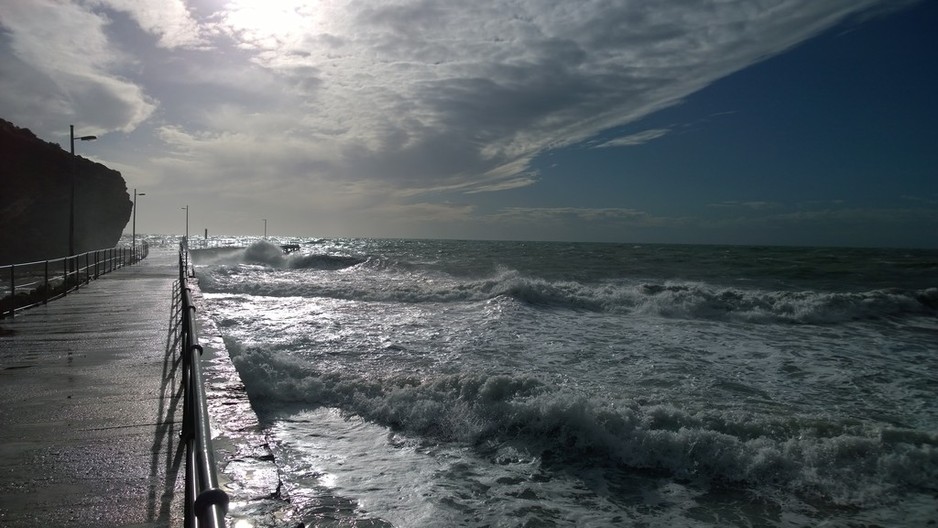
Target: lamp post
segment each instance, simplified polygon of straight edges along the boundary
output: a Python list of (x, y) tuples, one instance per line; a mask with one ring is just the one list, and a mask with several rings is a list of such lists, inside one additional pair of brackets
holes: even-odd
[(188, 248), (189, 225), (189, 204), (185, 205), (187, 206), (180, 208), (186, 211), (186, 226), (185, 233), (186, 247)]
[[(68, 256), (75, 255), (74, 240), (75, 197), (76, 178), (75, 161), (75, 142), (76, 138), (74, 134), (74, 125), (70, 125), (70, 143), (71, 165), (71, 179), (70, 202), (69, 225), (69, 247)], [(79, 136), (77, 139), (81, 141), (91, 141), (98, 138), (93, 135)]]
[(137, 193), (137, 189), (135, 187), (134, 192), (132, 230), (132, 258), (133, 262), (137, 262), (136, 255), (136, 239), (135, 220), (137, 207), (136, 205), (137, 197), (147, 195), (144, 193)]
[(264, 237), (266, 240), (267, 236), (267, 219), (263, 219), (264, 225)]

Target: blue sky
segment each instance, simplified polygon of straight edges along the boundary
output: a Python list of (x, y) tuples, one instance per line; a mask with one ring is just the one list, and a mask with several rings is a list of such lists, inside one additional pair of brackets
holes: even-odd
[(217, 234), (261, 234), (265, 217), (272, 235), (418, 237), (704, 243), (938, 247), (938, 107), (933, 94), (938, 93), (938, 1), (810, 0), (660, 2), (620, 1), (545, 2), (532, 0), (351, 2), (290, 0), (5, 0), (0, 8), (0, 116), (66, 147), (69, 123), (100, 140), (77, 145), (78, 153), (120, 170), (132, 189), (148, 193), (139, 202), (137, 221), (140, 232), (180, 233), (184, 227), (183, 205), (190, 205), (190, 231)]

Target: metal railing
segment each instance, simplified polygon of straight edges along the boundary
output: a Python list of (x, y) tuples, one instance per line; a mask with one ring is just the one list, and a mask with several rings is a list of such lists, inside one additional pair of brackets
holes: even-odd
[(226, 237), (214, 237), (212, 238), (195, 238), (190, 241), (190, 249), (231, 248), (244, 247), (244, 242), (236, 238)]
[(0, 266), (0, 318), (14, 317), (17, 312), (60, 298), (101, 276), (124, 266), (134, 264), (148, 255), (149, 247), (145, 241), (135, 251), (129, 247), (118, 247), (91, 251), (77, 255), (42, 261), (6, 265)]
[(219, 488), (207, 409), (207, 403), (201, 370), (200, 360), (203, 348), (199, 343), (195, 321), (195, 309), (188, 284), (188, 252), (185, 240), (180, 244), (179, 263), (179, 279), (182, 310), (182, 353), (184, 397), (182, 439), (186, 444), (185, 528), (207, 527), (212, 528), (224, 528), (229, 499), (226, 493)]

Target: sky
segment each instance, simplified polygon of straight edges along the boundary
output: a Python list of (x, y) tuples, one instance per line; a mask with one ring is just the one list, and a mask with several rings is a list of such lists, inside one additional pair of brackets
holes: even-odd
[(231, 0), (0, 0), (0, 116), (68, 149), (70, 123), (79, 135), (98, 135), (97, 141), (76, 143), (76, 153), (120, 171), (137, 198), (137, 232), (177, 234), (185, 231), (188, 204), (190, 234), (262, 235), (284, 236), (505, 239), (662, 243), (938, 247), (938, 2), (927, 0), (577, 0), (396, 0), (390, 1)]

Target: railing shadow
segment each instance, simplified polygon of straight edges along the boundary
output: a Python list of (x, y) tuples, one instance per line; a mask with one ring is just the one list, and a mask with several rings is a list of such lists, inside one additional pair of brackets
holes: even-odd
[[(185, 452), (185, 444), (180, 440), (181, 418), (176, 415), (180, 410), (183, 397), (183, 385), (179, 376), (179, 369), (181, 362), (181, 354), (177, 354), (182, 335), (182, 311), (180, 286), (178, 281), (174, 281), (167, 332), (157, 416), (157, 429), (151, 449), (150, 482), (158, 482), (163, 461), (164, 483), (161, 496), (157, 498), (158, 486), (151, 486), (148, 494), (147, 507), (147, 520), (170, 523), (172, 502), (177, 493), (176, 489)], [(171, 455), (162, 460), (164, 452)]]

